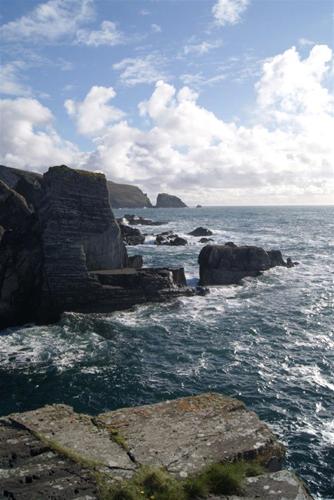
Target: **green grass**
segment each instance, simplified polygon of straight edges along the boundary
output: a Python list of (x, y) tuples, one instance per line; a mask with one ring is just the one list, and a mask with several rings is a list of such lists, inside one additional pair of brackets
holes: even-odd
[(189, 500), (205, 498), (210, 494), (223, 495), (243, 495), (242, 484), (246, 477), (263, 473), (264, 469), (260, 465), (255, 462), (245, 462), (241, 462), (218, 464), (213, 464), (205, 468), (199, 473), (192, 476), (185, 480), (178, 480), (172, 476), (165, 470), (161, 468), (141, 467), (134, 476), (130, 480), (120, 482), (110, 485), (102, 481), (98, 482), (101, 500)]

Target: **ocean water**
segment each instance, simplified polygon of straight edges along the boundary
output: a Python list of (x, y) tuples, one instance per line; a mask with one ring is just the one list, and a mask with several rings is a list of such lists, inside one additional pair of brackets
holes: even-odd
[(334, 260), (334, 207), (213, 207), (198, 209), (176, 209), (116, 210), (116, 215), (134, 213), (169, 222), (163, 227), (141, 227), (148, 235), (144, 245), (129, 248), (129, 254), (142, 254), (147, 265), (184, 265), (189, 284), (195, 285), (198, 277), (197, 259), (201, 246), (196, 238), (188, 237), (189, 245), (185, 247), (160, 247), (153, 245), (153, 234), (169, 229), (175, 230), (181, 237), (199, 225), (213, 229), (215, 243), (233, 241), (238, 244), (256, 244), (268, 249), (277, 248), (301, 263), (293, 269), (275, 268), (256, 278), (245, 279), (242, 285), (212, 288), (207, 297), (181, 298), (166, 304), (148, 304), (126, 311), (105, 315), (65, 314), (59, 323), (51, 326), (26, 326), (0, 332), (0, 415), (31, 409), (49, 403), (68, 403), (78, 410), (93, 414), (123, 406), (142, 404), (208, 391), (218, 391), (241, 399), (273, 429), (288, 448), (287, 466), (296, 470), (307, 483), (313, 495), (320, 499), (334, 499), (334, 291), (333, 282)]

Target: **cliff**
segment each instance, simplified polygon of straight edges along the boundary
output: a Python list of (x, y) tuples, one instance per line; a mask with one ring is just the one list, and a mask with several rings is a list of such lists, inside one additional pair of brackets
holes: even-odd
[[(0, 180), (1, 180), (21, 194), (26, 197), (27, 201), (34, 206), (38, 205), (41, 194), (40, 192), (41, 188), (42, 175), (37, 173), (27, 171), (1, 165), (0, 166)], [(137, 186), (125, 184), (121, 184), (111, 181), (107, 181), (107, 185), (110, 199), (111, 208), (136, 208), (153, 207), (147, 195), (140, 190)]]
[[(109, 312), (130, 307), (150, 300), (159, 301), (182, 294), (193, 294), (185, 285), (185, 280), (179, 280), (177, 271), (165, 269), (135, 269), (131, 268), (119, 226), (110, 207), (108, 187), (104, 175), (77, 170), (62, 165), (50, 168), (43, 176), (29, 176), (28, 180), (15, 170), (3, 168), (7, 180), (15, 189), (0, 181), (0, 328), (30, 321), (45, 322), (56, 321), (63, 311), (92, 312)], [(17, 186), (22, 184), (23, 179), (27, 199), (16, 191)]]
[(159, 193), (157, 197), (156, 206), (156, 208), (183, 208), (188, 206), (179, 198), (179, 197), (165, 193)]
[(75, 413), (71, 407), (58, 404), (23, 413), (12, 414), (0, 419), (0, 452), (2, 467), (0, 471), (0, 496), (20, 500), (34, 498), (52, 498), (58, 500), (86, 498), (115, 500), (120, 499), (190, 500), (198, 497), (219, 500), (245, 498), (256, 498), (264, 500), (310, 500), (310, 496), (299, 479), (291, 472), (281, 469), (285, 451), (269, 428), (252, 412), (248, 411), (242, 402), (219, 394), (209, 393), (150, 405), (121, 409), (101, 414), (96, 417)]
[(144, 193), (136, 186), (125, 184), (119, 184), (108, 180), (108, 188), (110, 199), (110, 203), (113, 208), (136, 208), (153, 207), (147, 195)]

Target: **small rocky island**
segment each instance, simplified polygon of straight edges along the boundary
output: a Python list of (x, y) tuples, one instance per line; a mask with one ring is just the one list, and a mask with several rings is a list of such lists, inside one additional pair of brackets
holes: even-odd
[(100, 414), (94, 417), (74, 412), (70, 406), (57, 404), (0, 418), (0, 497), (18, 500), (43, 500), (48, 498), (56, 500), (193, 500), (201, 498), (213, 500), (241, 499), (278, 500), (310, 500), (311, 497), (302, 483), (293, 472), (283, 469), (285, 450), (267, 425), (260, 421), (256, 414), (248, 410), (242, 402), (219, 394), (208, 393), (145, 406), (126, 408)]
[(165, 193), (159, 193), (157, 197), (156, 206), (156, 208), (187, 208), (187, 206), (179, 197)]

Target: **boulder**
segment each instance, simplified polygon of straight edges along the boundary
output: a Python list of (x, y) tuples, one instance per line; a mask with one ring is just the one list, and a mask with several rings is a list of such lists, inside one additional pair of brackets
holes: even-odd
[(179, 198), (179, 197), (165, 193), (161, 193), (157, 195), (156, 208), (183, 208), (188, 206)]
[(187, 240), (171, 232), (165, 232), (156, 236), (155, 243), (157, 245), (178, 246), (183, 246), (188, 244)]
[(282, 266), (289, 267), (283, 259), (281, 252), (277, 250), (267, 252), (262, 248), (254, 246), (237, 246), (230, 241), (227, 245), (208, 245), (203, 248), (199, 254), (200, 276), (200, 285), (219, 285), (238, 284), (245, 276), (258, 276), (261, 272), (276, 266)]
[(213, 234), (214, 233), (210, 230), (206, 228), (202, 227), (198, 227), (189, 233), (188, 234), (196, 237), (207, 236), (212, 236)]
[(121, 232), (123, 240), (127, 245), (134, 245), (143, 244), (145, 240), (145, 236), (136, 228), (134, 228), (128, 225), (119, 223), (119, 225)]

